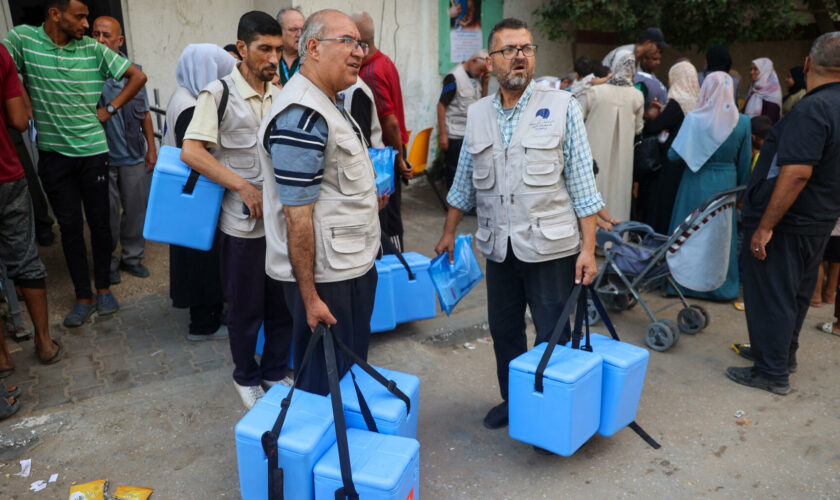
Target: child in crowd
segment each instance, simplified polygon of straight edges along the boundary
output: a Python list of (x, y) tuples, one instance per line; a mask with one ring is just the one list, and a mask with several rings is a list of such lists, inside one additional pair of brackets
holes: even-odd
[(763, 143), (772, 128), (772, 123), (770, 119), (763, 115), (751, 117), (752, 141), (752, 160), (750, 170), (751, 173), (758, 160), (760, 150)]
[[(620, 221), (611, 217), (605, 208), (603, 208), (597, 213), (596, 220), (597, 227), (601, 228), (608, 231), (613, 231), (613, 225), (617, 225)], [(593, 159), (593, 174), (597, 177), (599, 170), (597, 164)]]
[[(830, 304), (835, 303), (837, 289), (840, 276), (840, 221), (839, 219), (832, 232), (823, 257), (823, 262), (819, 268), (817, 284), (811, 300), (811, 307), (820, 307), (822, 303)], [(826, 333), (833, 333), (830, 329)], [(840, 313), (840, 308), (835, 310)], [(840, 335), (835, 330), (835, 334)], [(827, 265), (827, 271), (824, 269)]]

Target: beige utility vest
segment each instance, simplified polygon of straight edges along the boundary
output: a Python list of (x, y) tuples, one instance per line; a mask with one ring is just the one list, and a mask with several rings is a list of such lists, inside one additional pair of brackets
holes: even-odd
[[(380, 246), (380, 228), (378, 216), (378, 202), (374, 170), (366, 147), (359, 138), (358, 124), (350, 123), (323, 91), (298, 72), (287, 82), (264, 119), (258, 134), (262, 174), (265, 179), (274, 179), (274, 163), (265, 147), (271, 127), (277, 116), (290, 105), (297, 104), (315, 110), (326, 120), (329, 134), (324, 153), (325, 162), (318, 200), (315, 202), (313, 216), (314, 240), (314, 278), (317, 283), (344, 281), (362, 276), (372, 267)], [(295, 281), (289, 256), (287, 225), (277, 190), (273, 187), (264, 191), (264, 213), (267, 248), (266, 255), (266, 272), (271, 278), (281, 281)]]
[(487, 259), (497, 262), (505, 261), (509, 241), (516, 257), (523, 262), (541, 262), (573, 255), (580, 251), (580, 234), (578, 222), (567, 190), (563, 173), (564, 164), (563, 143), (565, 138), (566, 114), (571, 95), (567, 92), (535, 86), (507, 149), (504, 149), (496, 111), (490, 95), (469, 108), (465, 146), (474, 159), (473, 182), (476, 189), (476, 203), (478, 223), (476, 246)]
[[(229, 89), (229, 96), (223, 117), (219, 124), (217, 146), (210, 151), (218, 161), (227, 168), (247, 181), (259, 191), (263, 190), (263, 179), (259, 159), (260, 152), (257, 143), (257, 132), (260, 127), (260, 121), (238, 91), (232, 77), (229, 75), (223, 78)], [(264, 236), (263, 220), (252, 218), (245, 212), (243, 200), (237, 192), (226, 188), (222, 203), (218, 226), (221, 231), (231, 236), (246, 238), (258, 238)], [(207, 85), (206, 89), (213, 95), (218, 107), (222, 98), (223, 88), (220, 81), (216, 80)], [(276, 99), (280, 90), (271, 84), (272, 100)]]
[(464, 68), (463, 64), (458, 64), (448, 73), (454, 76), (456, 84), (456, 92), (454, 97), (445, 110), (445, 123), (447, 135), (452, 138), (464, 138), (467, 120), (467, 110), (469, 106), (481, 99), (481, 87), (477, 85), (476, 80), (469, 76)]

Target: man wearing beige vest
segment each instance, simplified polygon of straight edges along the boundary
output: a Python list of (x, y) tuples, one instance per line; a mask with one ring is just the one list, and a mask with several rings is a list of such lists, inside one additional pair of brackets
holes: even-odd
[[(469, 107), (464, 142), (453, 185), (446, 199), (450, 205), (442, 238), (434, 250), (452, 255), (456, 228), (465, 211), (476, 208), (478, 227), (475, 237), (477, 249), (487, 258), (486, 267), (489, 327), (494, 341), (498, 378), (503, 402), (491, 409), (483, 421), (485, 426), (494, 430), (508, 424), (508, 363), (527, 350), (524, 318), (526, 305), (530, 308), (538, 343), (548, 340), (558, 320), (564, 304), (575, 283), (590, 284), (597, 271), (594, 254), (596, 213), (605, 205), (595, 186), (591, 155), (579, 105), (568, 92), (538, 86), (532, 81), (535, 64), (536, 48), (526, 24), (518, 19), (504, 19), (489, 34), (487, 64), (500, 83), (500, 93), (484, 98)], [(570, 334), (568, 325), (560, 342), (566, 342)]]
[[(266, 271), (271, 278), (281, 281), (294, 321), (295, 360), (297, 387), (306, 391), (324, 395), (329, 392), (324, 357), (316, 354), (301, 371), (301, 362), (314, 328), (321, 322), (331, 325), (333, 332), (359, 356), (366, 359), (370, 332), (370, 322), (377, 279), (374, 262), (380, 246), (377, 192), (373, 169), (360, 128), (344, 109), (340, 93), (355, 82), (368, 46), (360, 40), (358, 29), (350, 18), (337, 10), (321, 10), (307, 18), (299, 43), (301, 68), (286, 84), (263, 121), (258, 134), (263, 177), (268, 181), (264, 194), (265, 224), (267, 243)], [(353, 362), (337, 352), (339, 376), (344, 375)]]
[(455, 173), (463, 141), (466, 124), (468, 107), (487, 94), (490, 75), (486, 68), (487, 50), (480, 50), (468, 60), (455, 66), (444, 78), (442, 91), (437, 106), (438, 132), (438, 146), (445, 154), (445, 178), (447, 187), (451, 186)]
[[(227, 323), (232, 358), (235, 366), (233, 376), (236, 389), (246, 407), (250, 409), (264, 393), (264, 389), (281, 382), (291, 383), (285, 374), (291, 339), (291, 317), (285, 303), (281, 284), (265, 275), (266, 241), (262, 218), (263, 206), (261, 193), (263, 185), (256, 134), (264, 115), (278, 98), (279, 90), (270, 83), (275, 75), (282, 43), (280, 27), (276, 20), (264, 12), (252, 11), (243, 15), (239, 22), (236, 47), (242, 57), (229, 76), (210, 82), (198, 95), (192, 120), (185, 133), (181, 159), (195, 170), (226, 188), (218, 224), (218, 238), (222, 292), (228, 306)], [(255, 360), (255, 352), (260, 326), (265, 323), (265, 343), (259, 366)]]

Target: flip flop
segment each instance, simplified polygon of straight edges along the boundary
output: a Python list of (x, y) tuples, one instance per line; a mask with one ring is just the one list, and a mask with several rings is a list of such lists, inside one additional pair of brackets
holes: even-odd
[(817, 329), (825, 333), (831, 334), (836, 336), (840, 336), (840, 332), (838, 332), (833, 328), (834, 322), (829, 321), (827, 322), (821, 323), (815, 326)]
[(46, 360), (41, 360), (39, 356), (40, 363), (46, 365), (50, 365), (56, 363), (62, 359), (63, 353), (63, 346), (57, 340), (53, 339), (52, 342), (59, 348), (56, 352), (50, 359)]
[(9, 417), (13, 415), (19, 410), (20, 406), (20, 402), (17, 400), (10, 404), (6, 398), (0, 398), (0, 420)]
[(0, 398), (7, 398), (11, 397), (16, 398), (21, 394), (21, 388), (16, 386), (14, 390), (9, 391), (7, 386), (4, 384), (0, 384)]
[(810, 306), (814, 308), (818, 308), (821, 307), (822, 302), (815, 302), (811, 301), (810, 304)]
[(737, 301), (732, 303), (734, 308), (739, 311), (744, 311), (745, 309), (745, 307), (744, 302), (739, 302)]

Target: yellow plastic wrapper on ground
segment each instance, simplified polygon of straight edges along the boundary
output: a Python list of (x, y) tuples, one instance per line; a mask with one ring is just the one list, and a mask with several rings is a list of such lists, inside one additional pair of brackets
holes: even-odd
[(151, 496), (154, 490), (150, 488), (127, 486), (119, 486), (113, 496), (113, 500), (148, 500)]
[(69, 500), (105, 500), (105, 493), (107, 489), (107, 480), (103, 479), (103, 480), (94, 481), (78, 485), (71, 486), (70, 491)]

